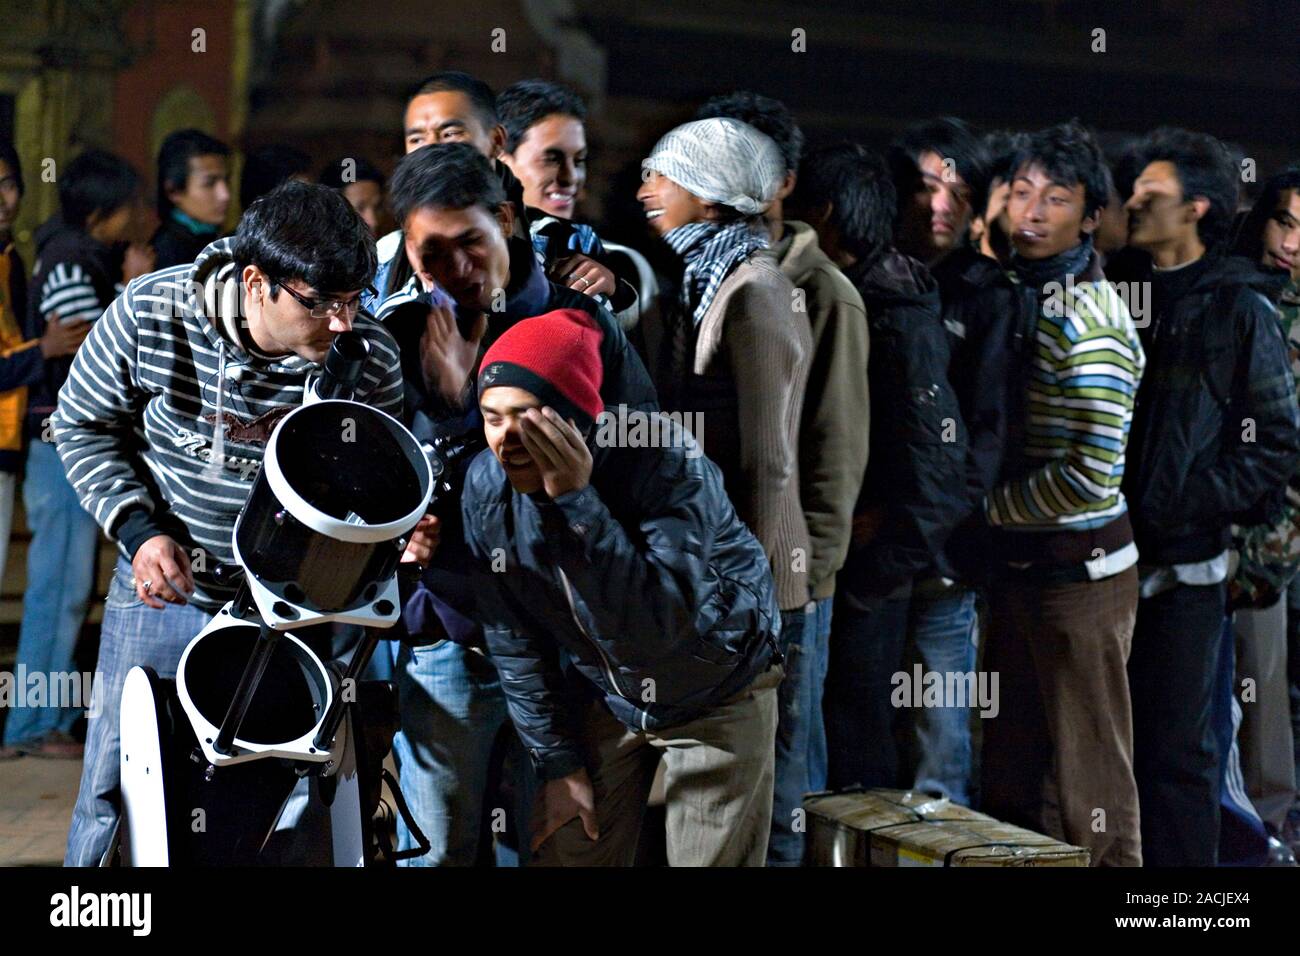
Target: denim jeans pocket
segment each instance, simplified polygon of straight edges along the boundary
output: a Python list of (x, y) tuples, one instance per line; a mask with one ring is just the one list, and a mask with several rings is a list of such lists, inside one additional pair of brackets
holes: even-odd
[(139, 596), (137, 590), (131, 583), (131, 575), (124, 572), (122, 567), (118, 564), (115, 568), (105, 601), (106, 607), (116, 609), (124, 609), (144, 605), (144, 601)]

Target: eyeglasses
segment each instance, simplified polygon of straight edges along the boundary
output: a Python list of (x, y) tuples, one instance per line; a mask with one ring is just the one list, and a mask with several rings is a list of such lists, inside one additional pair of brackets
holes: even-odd
[(373, 296), (377, 294), (375, 289), (371, 286), (367, 286), (364, 292), (348, 300), (330, 299), (310, 299), (305, 297), (291, 288), (282, 281), (275, 283), (310, 312), (311, 317), (320, 319), (337, 317), (341, 314), (345, 314), (350, 318), (359, 311), (362, 294), (368, 293)]

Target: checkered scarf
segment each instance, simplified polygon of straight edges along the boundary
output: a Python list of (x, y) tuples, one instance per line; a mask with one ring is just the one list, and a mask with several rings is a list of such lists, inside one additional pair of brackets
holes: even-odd
[(663, 238), (683, 258), (685, 265), (681, 288), (681, 303), (683, 312), (692, 316), (695, 326), (701, 321), (723, 281), (734, 268), (757, 251), (769, 247), (768, 235), (753, 226), (748, 219), (725, 224), (710, 222), (694, 222), (672, 229)]

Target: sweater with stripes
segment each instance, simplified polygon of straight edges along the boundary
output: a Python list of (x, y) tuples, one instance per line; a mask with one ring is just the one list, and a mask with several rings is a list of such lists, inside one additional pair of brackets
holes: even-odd
[(1014, 478), (995, 487), (984, 503), (989, 524), (1019, 531), (1085, 530), (1102, 527), (1126, 512), (1126, 502), (1120, 489), (1136, 391), (1146, 359), (1127, 306), (1112, 284), (1093, 271), (1086, 280), (1066, 276), (1062, 282), (1049, 283), (1040, 293), (1027, 387), (1022, 448), (1008, 448)]
[[(299, 355), (268, 356), (253, 348), (242, 313), (242, 288), (230, 258), (230, 238), (209, 244), (194, 263), (172, 267), (133, 280), (98, 321), (79, 350), (59, 397), (51, 428), (65, 470), (83, 506), (129, 559), (148, 536), (169, 533), (190, 555), (196, 587), (192, 603), (211, 611), (234, 595), (233, 588), (219, 586), (210, 573), (216, 564), (233, 561), (232, 535), (236, 519), (248, 495), (275, 422), (303, 403), (305, 383), (321, 367)], [(402, 382), (397, 346), (385, 327), (362, 311), (352, 325), (370, 342), (370, 355), (356, 394), (357, 400), (401, 418)], [(219, 467), (211, 467), (219, 391), (224, 429)]]
[[(110, 247), (90, 236), (85, 230), (69, 227), (57, 213), (36, 230), (36, 253), (29, 292), (24, 332), (26, 339), (40, 339), (48, 323), (56, 318), (65, 323), (97, 320), (121, 290), (120, 263)], [(30, 386), (25, 426), (27, 437), (35, 439), (48, 434), (48, 419), (53, 414), (58, 394), (67, 377), (72, 361), (71, 357), (58, 357), (44, 361), (41, 375)]]

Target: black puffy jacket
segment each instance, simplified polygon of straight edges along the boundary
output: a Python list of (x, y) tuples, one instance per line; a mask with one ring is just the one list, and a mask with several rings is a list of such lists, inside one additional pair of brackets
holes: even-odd
[(1271, 300), (1273, 280), (1247, 259), (1218, 257), (1208, 261), (1191, 288), (1138, 329), (1148, 362), (1137, 395), (1123, 488), (1129, 503), (1136, 540), (1143, 564), (1171, 564), (1207, 560), (1229, 546), (1231, 523), (1253, 524), (1271, 518), (1259, 508), (1276, 496), (1300, 462), (1300, 413), (1286, 347)]
[(938, 285), (920, 262), (892, 250), (875, 261), (845, 270), (861, 295), (866, 308), (871, 340), (868, 377), (873, 415), (867, 472), (855, 511), (855, 534), (845, 564), (836, 579), (837, 590), (844, 589), (847, 599), (862, 602), (890, 594), (918, 574), (934, 566), (948, 537), (971, 507), (964, 492), (964, 465), (967, 437), (957, 400), (948, 379), (949, 345), (940, 316)]
[[(688, 448), (699, 449), (688, 437), (685, 448), (595, 448), (592, 481), (585, 489), (556, 498), (515, 493), (491, 451), (482, 452), (470, 466), (461, 500), (467, 540), (473, 557), (478, 610), (492, 658), (501, 676), (513, 721), (542, 779), (562, 777), (584, 765), (572, 705), (576, 685), (599, 689), (613, 714), (631, 729), (665, 728), (693, 718), (742, 689), (771, 664), (781, 621), (766, 553), (730, 505), (718, 468), (704, 456), (688, 457)], [(584, 681), (562, 671), (558, 656), (562, 647)]]

